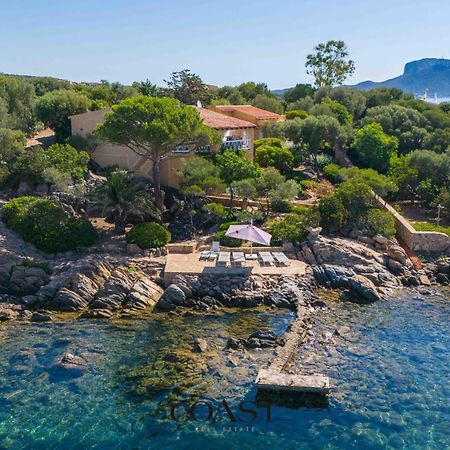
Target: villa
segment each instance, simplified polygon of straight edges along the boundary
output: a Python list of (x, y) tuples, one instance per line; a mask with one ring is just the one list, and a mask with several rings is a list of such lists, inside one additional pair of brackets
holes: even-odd
[(249, 105), (218, 105), (213, 108), (213, 110), (223, 114), (250, 122), (256, 125), (257, 129), (257, 135), (256, 139), (263, 138), (262, 129), (263, 123), (268, 121), (279, 122), (285, 121), (285, 116), (253, 106)]
[[(217, 106), (213, 110), (193, 106), (199, 113), (204, 123), (222, 134), (222, 147), (238, 150), (243, 150), (246, 157), (253, 159), (254, 154), (253, 147), (254, 140), (262, 137), (261, 124), (266, 121), (283, 121), (283, 116), (248, 105), (233, 105), (229, 106)], [(107, 142), (100, 142), (96, 147), (91, 158), (102, 167), (117, 166), (132, 171), (138, 175), (147, 177), (151, 174), (152, 162), (139, 156), (127, 147), (115, 145)], [(204, 154), (210, 152), (210, 148), (205, 147), (197, 148), (192, 145), (182, 145), (174, 148), (170, 157), (164, 160), (161, 166), (161, 184), (177, 188), (179, 187), (179, 180), (177, 173), (182, 159), (197, 154)], [(110, 108), (70, 116), (72, 135), (78, 135), (84, 137), (91, 135), (98, 124), (103, 122)]]

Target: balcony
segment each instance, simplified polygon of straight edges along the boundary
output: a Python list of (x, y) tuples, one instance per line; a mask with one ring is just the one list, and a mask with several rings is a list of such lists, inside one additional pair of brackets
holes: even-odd
[(251, 140), (248, 138), (240, 138), (238, 139), (232, 139), (223, 141), (222, 146), (222, 148), (228, 149), (239, 150), (249, 150), (251, 147)]
[(188, 144), (186, 145), (179, 145), (175, 147), (172, 151), (172, 153), (177, 154), (185, 154), (190, 153), (193, 147), (193, 145), (192, 144)]

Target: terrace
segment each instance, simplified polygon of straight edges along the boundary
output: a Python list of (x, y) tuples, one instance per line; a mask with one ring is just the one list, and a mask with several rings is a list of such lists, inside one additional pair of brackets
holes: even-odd
[[(191, 248), (188, 244), (183, 248), (169, 245), (169, 253), (166, 258), (166, 263), (164, 273), (164, 282), (167, 286), (177, 274), (184, 275), (208, 275), (210, 274), (235, 276), (238, 275), (281, 275), (285, 276), (298, 275), (303, 275), (306, 273), (307, 263), (297, 260), (294, 255), (288, 255), (290, 262), (289, 266), (269, 265), (261, 265), (258, 260), (245, 260), (245, 264), (241, 266), (231, 265), (222, 266), (217, 264), (216, 261), (201, 259), (201, 253), (195, 249), (194, 243)], [(282, 250), (282, 248), (275, 247), (254, 248), (255, 253), (260, 250), (273, 252)], [(251, 249), (238, 248), (248, 254)], [(180, 253), (183, 251), (193, 251), (189, 253)], [(237, 249), (228, 249), (224, 249), (230, 251), (234, 251)]]

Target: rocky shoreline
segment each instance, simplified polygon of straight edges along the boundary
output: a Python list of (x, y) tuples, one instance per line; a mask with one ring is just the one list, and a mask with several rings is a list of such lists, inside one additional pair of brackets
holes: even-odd
[(314, 291), (319, 286), (348, 291), (350, 299), (361, 302), (372, 302), (387, 297), (398, 288), (428, 286), (435, 284), (449, 285), (450, 269), (450, 258), (441, 258), (419, 270), (415, 267), (401, 246), (395, 241), (379, 236), (372, 238), (360, 236), (355, 239), (322, 236), (319, 229), (311, 229), (308, 237), (298, 250), (297, 256), (309, 264), (304, 275), (279, 276), (241, 275), (227, 275), (177, 276), (169, 286), (163, 286), (164, 257), (135, 255), (129, 253), (81, 254), (51, 261), (40, 259), (32, 253), (27, 257), (13, 253), (0, 255), (0, 321), (20, 319), (42, 322), (52, 320), (54, 313), (63, 312), (75, 312), (79, 318), (103, 319), (134, 316), (154, 308), (164, 311), (172, 311), (187, 308), (204, 311), (226, 307), (254, 307), (261, 306), (290, 309), (295, 312), (299, 306), (313, 308), (326, 306), (315, 296)]

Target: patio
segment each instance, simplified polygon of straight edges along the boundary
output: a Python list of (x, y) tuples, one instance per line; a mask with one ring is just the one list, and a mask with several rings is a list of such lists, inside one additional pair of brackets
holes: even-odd
[(236, 266), (232, 265), (224, 266), (220, 266), (216, 265), (216, 261), (200, 260), (201, 253), (197, 252), (193, 253), (169, 253), (166, 258), (166, 264), (164, 272), (164, 281), (167, 286), (177, 274), (186, 275), (197, 275), (206, 274), (229, 275), (283, 275), (287, 276), (292, 275), (302, 275), (306, 273), (307, 263), (291, 258), (289, 266), (262, 266), (258, 260), (246, 260), (244, 266)]

